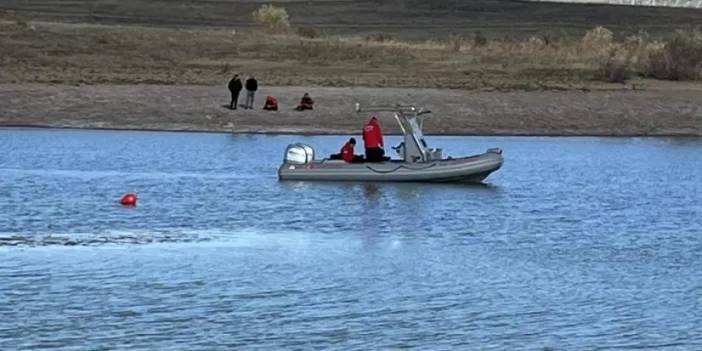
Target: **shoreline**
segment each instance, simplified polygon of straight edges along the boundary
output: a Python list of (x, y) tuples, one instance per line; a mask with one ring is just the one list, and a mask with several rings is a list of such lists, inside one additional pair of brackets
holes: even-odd
[[(699, 84), (665, 84), (648, 90), (615, 90), (580, 92), (566, 91), (508, 92), (399, 88), (265, 87), (257, 95), (256, 108), (260, 108), (266, 95), (277, 96), (281, 111), (243, 110), (228, 110), (229, 95), (224, 87), (165, 85), (84, 85), (0, 84), (0, 127), (61, 128), (116, 130), (215, 132), (242, 134), (341, 135), (358, 135), (367, 117), (368, 113), (356, 114), (352, 105), (357, 101), (364, 105), (413, 104), (430, 109), (435, 113), (425, 121), (426, 135), (503, 136), (688, 137), (702, 137), (702, 89)], [(300, 112), (291, 110), (303, 92), (309, 92), (316, 101), (315, 110)], [(385, 134), (396, 134), (400, 132), (390, 115), (381, 115), (381, 122)]]
[[(22, 125), (0, 124), (0, 129), (10, 130), (14, 129), (35, 130), (72, 130), (79, 131), (83, 130), (90, 131), (138, 132), (169, 133), (192, 133), (215, 134), (244, 135), (277, 135), (300, 136), (357, 136), (361, 133), (347, 132), (293, 132), (289, 131), (272, 129), (268, 131), (235, 131), (229, 132), (222, 130), (201, 130), (195, 129), (189, 130), (167, 129), (112, 128), (88, 127), (68, 127), (41, 125)], [(425, 136), (435, 137), (439, 136), (446, 137), (519, 137), (550, 138), (702, 138), (701, 134), (533, 134), (529, 133), (519, 134), (482, 134), (460, 133), (424, 133)], [(384, 133), (385, 136), (401, 136), (402, 134), (393, 132), (391, 133)]]

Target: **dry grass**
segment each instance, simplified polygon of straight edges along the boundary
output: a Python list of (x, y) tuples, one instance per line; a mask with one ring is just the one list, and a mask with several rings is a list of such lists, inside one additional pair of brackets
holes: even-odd
[(221, 84), (233, 73), (256, 74), (263, 84), (274, 85), (366, 86), (383, 87), (418, 87), (509, 90), (586, 89), (596, 82), (623, 82), (634, 76), (676, 80), (702, 79), (702, 35), (698, 32), (678, 32), (668, 38), (654, 38), (644, 33), (621, 39), (605, 28), (597, 28), (576, 38), (550, 33), (519, 39), (490, 39), (479, 33), (447, 36), (435, 39), (416, 41), (400, 40), (386, 33), (363, 36), (330, 36), (313, 29), (298, 29), (298, 34), (273, 34), (253, 29), (182, 29), (49, 23), (18, 24), (14, 21), (0, 22), (0, 36), (3, 48), (0, 52), (0, 82), (108, 83)]

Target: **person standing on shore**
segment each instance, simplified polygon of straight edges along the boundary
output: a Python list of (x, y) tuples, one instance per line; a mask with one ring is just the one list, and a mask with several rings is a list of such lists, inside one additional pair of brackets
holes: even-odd
[(242, 83), (239, 78), (238, 74), (235, 74), (228, 84), (228, 88), (231, 94), (230, 109), (237, 109), (238, 103), (239, 94), (242, 89)]
[(245, 106), (249, 109), (253, 109), (254, 105), (254, 99), (256, 90), (257, 91), (258, 87), (258, 83), (254, 76), (253, 75), (247, 79), (245, 85), (247, 92), (246, 102)]

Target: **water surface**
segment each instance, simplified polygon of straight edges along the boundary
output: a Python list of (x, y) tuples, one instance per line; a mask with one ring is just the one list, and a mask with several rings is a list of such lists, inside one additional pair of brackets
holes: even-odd
[[(478, 153), (492, 146), (504, 148), (505, 165), (482, 186), (448, 185), (277, 182), (276, 170), (286, 144), (300, 140), (313, 145), (321, 155), (337, 152), (346, 137), (316, 137), (95, 131), (1, 129), (0, 138), (0, 349), (182, 349), (186, 350), (271, 349), (549, 349), (562, 350), (625, 349), (702, 349), (702, 176), (702, 139), (430, 137), (430, 141), (454, 156)], [(136, 208), (121, 207), (116, 200), (126, 191), (138, 192), (140, 199)]]

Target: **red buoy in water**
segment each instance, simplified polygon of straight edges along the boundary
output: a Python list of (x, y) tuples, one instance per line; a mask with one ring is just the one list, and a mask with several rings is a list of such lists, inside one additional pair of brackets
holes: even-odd
[(138, 196), (134, 193), (125, 193), (120, 200), (120, 203), (125, 206), (135, 206), (138, 198), (136, 197)]

